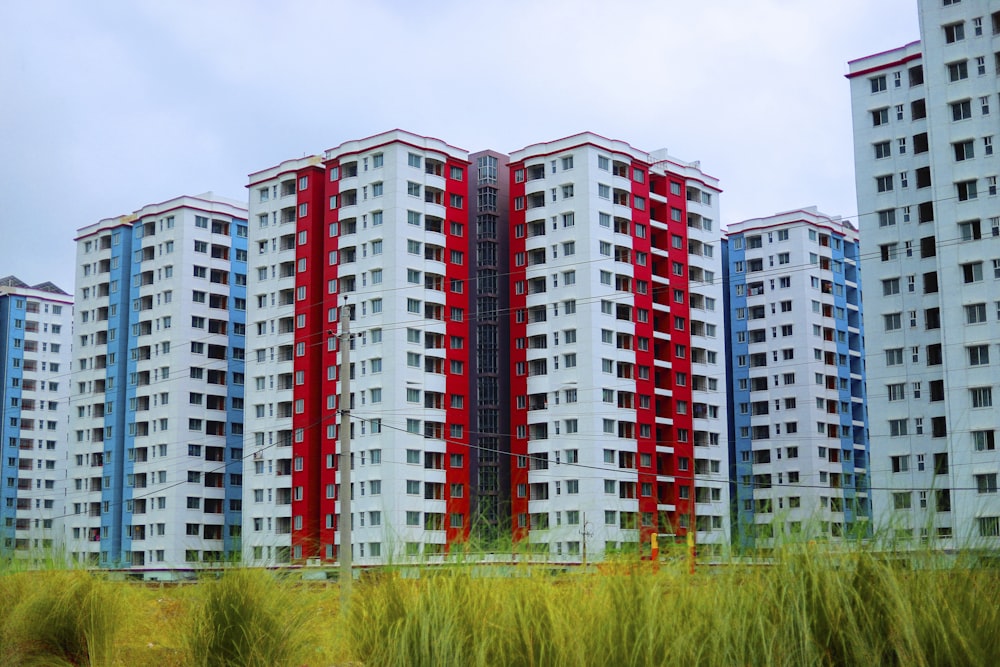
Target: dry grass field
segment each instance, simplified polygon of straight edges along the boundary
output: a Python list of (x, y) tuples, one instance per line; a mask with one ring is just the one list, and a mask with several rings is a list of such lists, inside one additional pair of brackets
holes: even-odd
[(337, 584), (303, 582), (296, 576), (234, 567), (191, 584), (157, 585), (109, 581), (94, 573), (58, 569), (0, 573), (0, 665), (188, 666), (579, 665), (994, 665), (1000, 650), (1000, 572), (974, 556), (944, 558), (928, 554), (895, 559), (864, 551), (843, 552), (802, 545), (783, 550), (765, 563), (700, 566), (692, 577), (682, 560), (653, 570), (649, 563), (620, 563), (597, 574), (519, 567), (494, 577), (489, 570), (462, 565), (383, 570), (356, 583), (347, 619), (341, 615)]

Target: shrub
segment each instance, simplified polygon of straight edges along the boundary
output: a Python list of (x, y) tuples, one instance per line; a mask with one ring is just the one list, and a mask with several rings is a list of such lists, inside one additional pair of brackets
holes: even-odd
[(303, 664), (309, 652), (308, 627), (300, 595), (296, 595), (287, 584), (266, 570), (235, 568), (226, 570), (217, 580), (202, 580), (194, 602), (189, 626), (186, 632), (185, 643), (192, 665), (203, 667), (266, 667), (297, 666)]
[(3, 592), (19, 594), (22, 598), (9, 609), (2, 633), (4, 653), (8, 664), (48, 666), (77, 665), (98, 666), (114, 664), (117, 659), (117, 647), (126, 617), (121, 588), (82, 571), (44, 571), (4, 576)]

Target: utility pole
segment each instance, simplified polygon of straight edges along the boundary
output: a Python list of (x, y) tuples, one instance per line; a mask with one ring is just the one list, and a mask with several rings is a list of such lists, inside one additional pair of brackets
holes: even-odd
[(582, 568), (584, 572), (586, 571), (587, 561), (587, 538), (593, 535), (588, 526), (588, 522), (586, 516), (586, 512), (583, 512), (582, 528), (580, 531), (582, 538)]
[(690, 524), (686, 535), (687, 539), (689, 566), (689, 574), (694, 576), (696, 564), (696, 507), (695, 505), (696, 497), (689, 498), (690, 508)]
[(350, 439), (351, 435), (350, 408), (350, 350), (351, 340), (349, 328), (349, 309), (345, 299), (340, 312), (340, 325), (339, 340), (340, 356), (339, 374), (341, 385), (339, 404), (340, 421), (339, 432), (339, 440), (340, 452), (338, 462), (340, 474), (340, 506), (339, 529), (340, 539), (339, 554), (340, 566), (339, 581), (341, 596), (341, 609), (344, 614), (347, 610), (353, 581), (352, 564), (351, 463)]

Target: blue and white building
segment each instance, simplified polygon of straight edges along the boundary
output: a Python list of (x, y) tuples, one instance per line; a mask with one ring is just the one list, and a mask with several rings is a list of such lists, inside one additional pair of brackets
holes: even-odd
[(182, 568), (220, 561), (240, 550), (242, 494), (243, 408), (246, 290), (246, 207), (240, 202), (207, 195), (180, 197), (80, 229), (77, 241), (76, 309), (72, 377), (73, 405), (69, 448), (66, 534), (72, 560), (101, 567)]
[(3, 407), (0, 439), (3, 449), (0, 491), (0, 557), (32, 558), (49, 556), (61, 547), (68, 414), (70, 350), (72, 319), (72, 297), (50, 282), (30, 286), (12, 275), (0, 279), (0, 402)]
[(730, 372), (730, 438), (734, 507), (734, 543), (743, 546), (769, 547), (784, 537), (802, 533), (821, 539), (868, 535), (870, 515), (861, 287), (857, 230), (844, 220), (808, 208), (730, 224), (724, 253)]

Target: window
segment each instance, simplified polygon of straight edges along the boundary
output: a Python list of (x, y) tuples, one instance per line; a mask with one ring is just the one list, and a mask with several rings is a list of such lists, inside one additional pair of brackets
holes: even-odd
[(977, 489), (978, 494), (995, 494), (998, 492), (997, 479), (997, 473), (988, 473), (984, 474), (975, 474)]
[(964, 141), (953, 143), (953, 147), (956, 161), (963, 161), (974, 157), (974, 140), (966, 140)]
[(947, 65), (949, 78), (949, 81), (954, 82), (968, 78), (968, 73), (967, 60), (963, 60), (957, 62), (951, 63)]
[(886, 124), (889, 122), (888, 112), (888, 108), (883, 108), (876, 110), (872, 111), (872, 116), (873, 126), (878, 126)]
[(964, 306), (967, 324), (980, 324), (986, 322), (986, 303), (979, 303), (977, 304), (971, 304)]
[(980, 220), (963, 221), (958, 223), (961, 239), (963, 241), (977, 240), (981, 238), (981, 229)]
[(972, 406), (974, 408), (984, 408), (992, 406), (992, 387), (974, 387), (969, 389)]
[(961, 265), (963, 276), (963, 280), (965, 284), (983, 281), (983, 266), (982, 262), (973, 262), (971, 263)]
[(887, 192), (893, 190), (893, 175), (889, 174), (889, 175), (876, 176), (876, 182), (877, 192)]
[(906, 400), (906, 384), (902, 382), (886, 385), (886, 392), (888, 395), (890, 401), (901, 401)]
[(979, 535), (982, 537), (996, 537), (1000, 536), (1000, 517), (978, 517), (977, 522), (979, 530)]
[(968, 357), (970, 366), (985, 365), (989, 365), (989, 345), (982, 344), (980, 345), (967, 346)]
[(963, 101), (955, 102), (951, 104), (953, 121), (959, 121), (971, 118), (971, 100), (965, 100)]
[(959, 201), (965, 201), (978, 198), (977, 185), (976, 180), (969, 180), (955, 183), (957, 195)]
[(972, 432), (974, 447), (975, 451), (995, 451), (995, 438), (993, 430), (981, 430)]
[(897, 313), (883, 314), (885, 331), (893, 331), (901, 329), (901, 313)]
[(955, 42), (964, 40), (964, 22), (955, 23), (943, 26), (946, 43), (950, 44)]
[(884, 75), (880, 75), (869, 79), (871, 86), (871, 91), (873, 94), (883, 92), (887, 89), (886, 76)]

